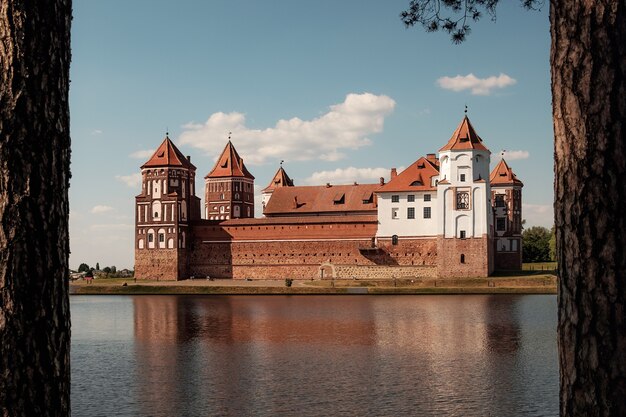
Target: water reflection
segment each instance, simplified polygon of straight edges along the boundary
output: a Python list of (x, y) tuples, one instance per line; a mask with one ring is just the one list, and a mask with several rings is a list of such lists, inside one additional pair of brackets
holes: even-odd
[[(133, 297), (134, 353), (138, 363), (134, 372), (139, 401), (137, 415), (260, 415), (290, 414), (309, 415), (556, 415), (558, 380), (554, 334), (556, 307), (554, 297), (495, 296), (331, 296), (205, 297), (181, 296)], [(536, 311), (539, 306), (545, 313), (540, 323), (528, 321), (529, 311)], [(539, 363), (529, 353), (539, 348), (550, 353)], [(525, 342), (522, 330), (529, 326), (536, 329)], [(543, 380), (530, 383), (537, 375)], [(538, 372), (539, 367), (553, 372)]]

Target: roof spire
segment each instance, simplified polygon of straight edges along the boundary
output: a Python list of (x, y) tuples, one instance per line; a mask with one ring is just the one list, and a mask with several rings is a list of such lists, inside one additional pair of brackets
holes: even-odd
[(284, 162), (284, 160), (281, 160), (280, 163), (281, 168), (282, 166), (282, 165)]
[(232, 132), (229, 131), (228, 140), (231, 141), (231, 138)]
[(167, 126), (166, 128), (166, 136), (168, 139), (169, 135), (169, 130)]
[(468, 108), (467, 104), (465, 104), (465, 107), (464, 112), (465, 116), (467, 116)]
[(500, 153), (501, 159), (504, 159), (504, 154), (505, 156), (506, 151), (504, 148)]

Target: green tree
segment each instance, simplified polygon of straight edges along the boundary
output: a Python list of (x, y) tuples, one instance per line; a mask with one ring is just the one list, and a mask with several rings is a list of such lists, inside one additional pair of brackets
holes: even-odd
[[(623, 101), (626, 90), (626, 0), (571, 1), (565, 0), (550, 0), (551, 51), (550, 55), (555, 167), (555, 236), (559, 278), (558, 323), (560, 374), (560, 411), (562, 416), (626, 416), (626, 286), (623, 281), (626, 268), (626, 180), (626, 106)], [(411, 0), (408, 9), (400, 15), (406, 25), (423, 24), (428, 31), (446, 30), (455, 42), (462, 42), (469, 32), (469, 22), (479, 20), (483, 12), (494, 16), (499, 0)], [(544, 1), (520, 0), (528, 9), (542, 5)], [(450, 18), (441, 14), (453, 10)]]
[(524, 230), (522, 234), (523, 262), (546, 262), (550, 261), (550, 231), (546, 228), (538, 226), (534, 226)]
[(111, 268), (107, 266), (108, 267), (104, 267), (103, 269), (103, 272), (107, 273), (107, 274), (111, 272)]
[(111, 273), (115, 273), (117, 272), (116, 267), (117, 266), (113, 265), (110, 267), (110, 271)]
[(90, 270), (90, 269), (89, 265), (85, 263), (82, 263), (79, 265), (78, 272), (85, 272)]
[(98, 270), (100, 270), (100, 267), (98, 262), (97, 261), (95, 269)]
[(553, 226), (550, 231), (549, 249), (550, 257), (550, 261), (556, 261), (556, 236), (555, 227)]

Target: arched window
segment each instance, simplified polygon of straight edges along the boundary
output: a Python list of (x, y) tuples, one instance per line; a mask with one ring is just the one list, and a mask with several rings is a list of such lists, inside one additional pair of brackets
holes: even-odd
[(165, 236), (165, 229), (159, 229), (158, 232), (158, 240), (159, 248), (164, 248), (166, 247)]
[(148, 248), (153, 248), (155, 247), (154, 230), (149, 228), (148, 233), (147, 239), (148, 243)]

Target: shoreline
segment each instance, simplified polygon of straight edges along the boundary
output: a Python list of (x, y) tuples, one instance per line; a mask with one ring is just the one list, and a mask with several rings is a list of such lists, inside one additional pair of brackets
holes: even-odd
[(291, 287), (285, 286), (284, 280), (261, 280), (255, 281), (222, 279), (210, 280), (161, 281), (141, 280), (135, 283), (133, 279), (100, 279), (89, 284), (83, 281), (70, 283), (70, 295), (249, 295), (406, 295), (429, 294), (557, 294), (556, 276), (549, 274), (528, 276), (425, 280), (326, 280), (294, 280)]

